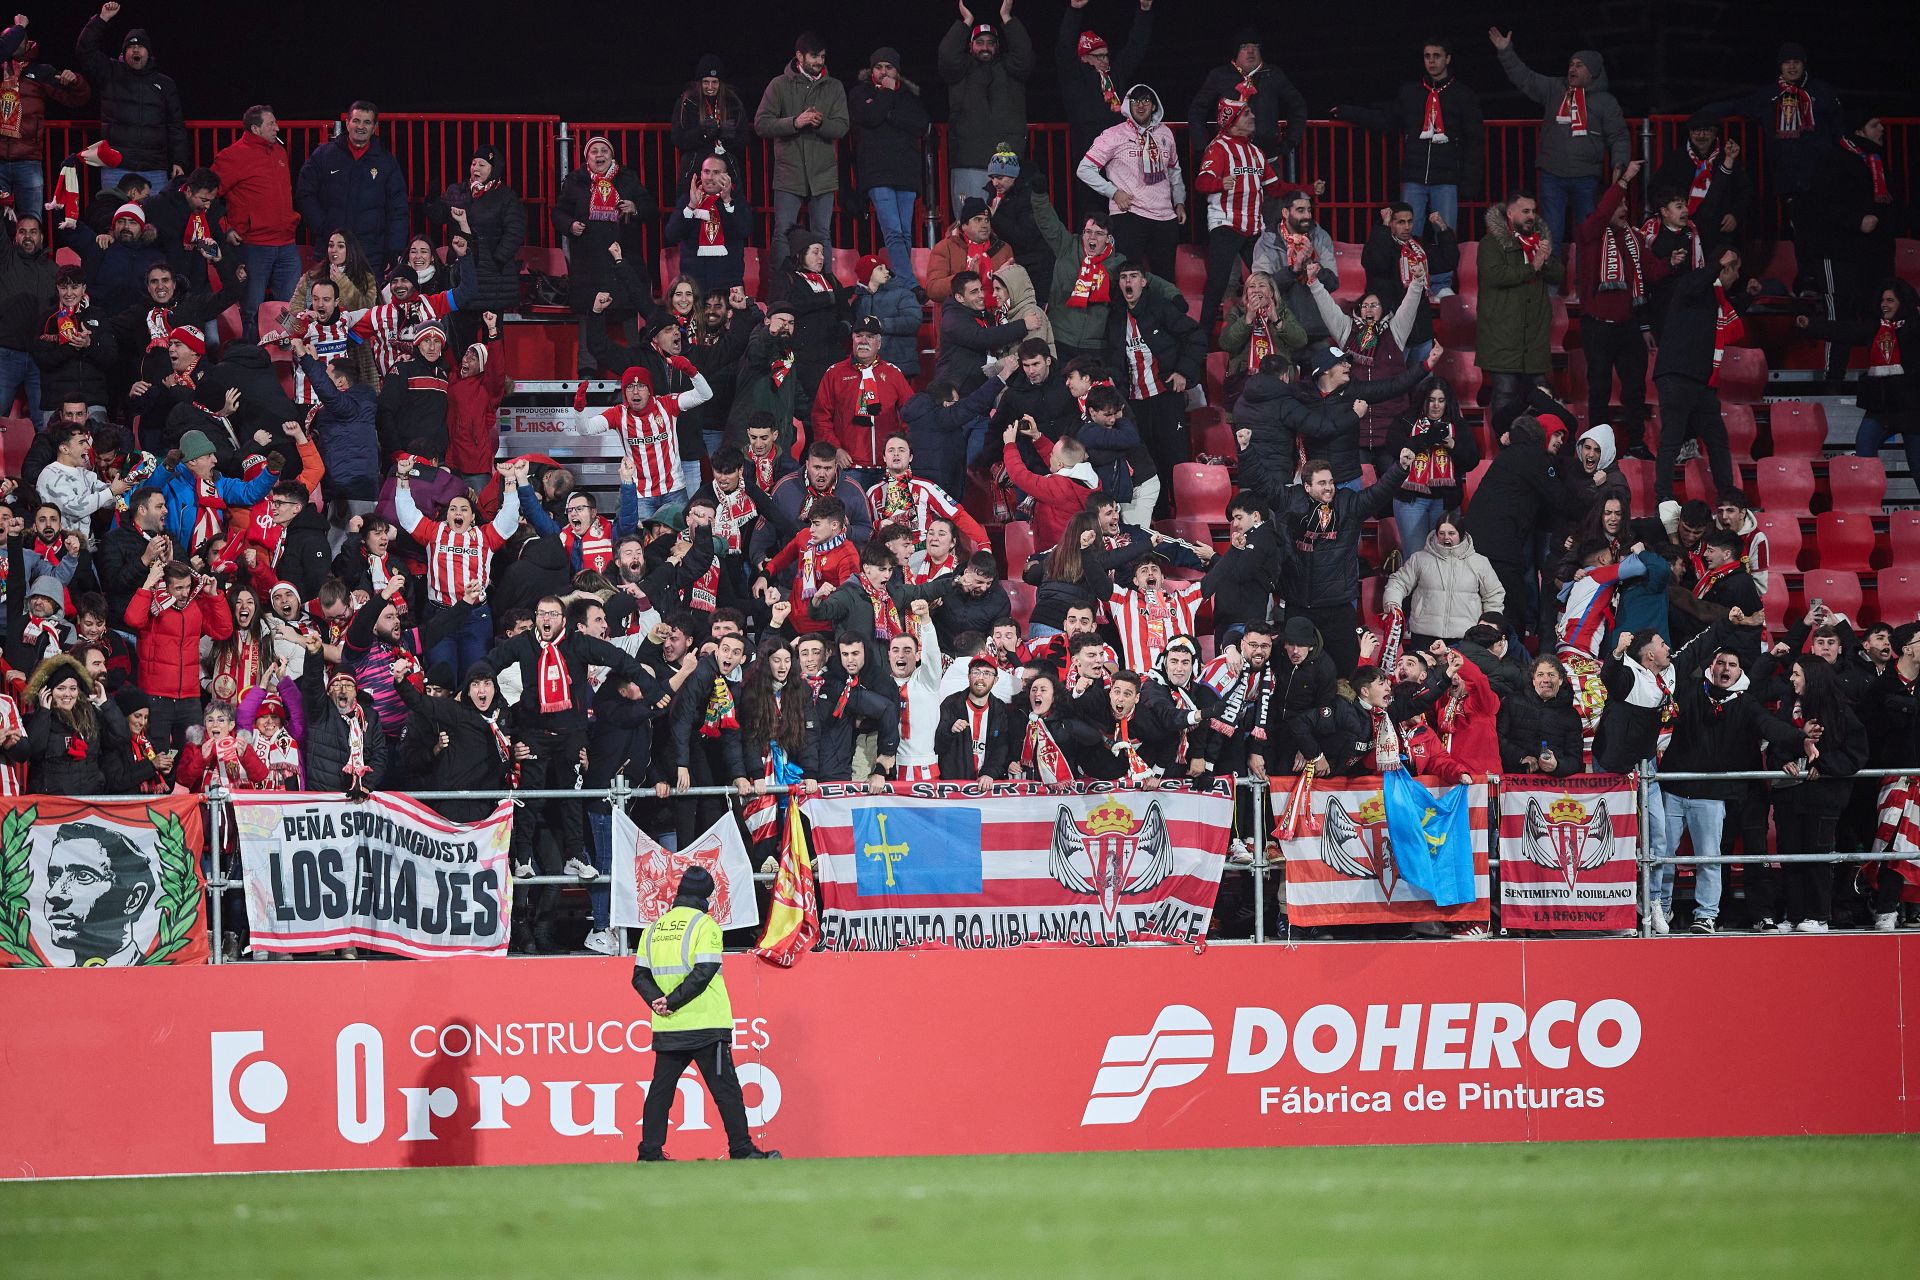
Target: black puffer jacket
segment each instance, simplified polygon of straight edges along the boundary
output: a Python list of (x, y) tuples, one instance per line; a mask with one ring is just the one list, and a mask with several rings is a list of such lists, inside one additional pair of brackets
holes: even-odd
[[(209, 367), (195, 398), (203, 405), (219, 407), (229, 386), (241, 392), (240, 407), (231, 421), (244, 453), (278, 450), (291, 460), (297, 454), (281, 428), (286, 421), (304, 421), (305, 413), (287, 396), (266, 350), (254, 343), (234, 342), (224, 348), (219, 362)], [(260, 443), (254, 434), (262, 429), (274, 437), (270, 443)]]
[(1533, 439), (1515, 438), (1510, 446), (1499, 452), (1483, 477), (1468, 508), (1466, 533), (1473, 539), (1477, 550), (1495, 564), (1525, 565), (1534, 538), (1545, 525), (1544, 516), (1560, 498), (1555, 458), (1547, 453), (1535, 431)]
[(807, 707), (805, 742), (796, 762), (806, 778), (816, 781), (851, 781), (857, 721), (873, 721), (879, 725), (877, 754), (890, 757), (897, 751), (899, 702), (860, 683), (849, 684), (847, 676), (836, 667), (828, 672), (819, 693), (810, 696)]
[(1337, 700), (1338, 675), (1334, 663), (1317, 644), (1302, 663), (1295, 667), (1276, 644), (1274, 667), (1274, 684), (1267, 720), (1269, 736), (1276, 741), (1264, 753), (1267, 765), (1277, 771), (1292, 771), (1292, 754), (1297, 752), (1310, 761), (1325, 748), (1315, 727), (1324, 719), (1319, 713)]
[(45, 248), (31, 256), (23, 255), (10, 232), (0, 236), (0, 349), (28, 352), (40, 332), (42, 319), (58, 304), (54, 281), (57, 267), (53, 257)]
[(902, 78), (895, 89), (880, 89), (871, 82), (870, 69), (863, 68), (848, 98), (848, 109), (852, 120), (855, 170), (861, 192), (885, 187), (919, 192), (924, 184), (923, 164), (924, 142), (931, 123), (916, 84)]
[(1384, 514), (1406, 473), (1397, 463), (1371, 487), (1359, 492), (1336, 488), (1331, 505), (1333, 516), (1324, 530), (1320, 527), (1315, 504), (1303, 485), (1290, 490), (1281, 518), (1291, 553), (1283, 569), (1283, 592), (1290, 607), (1312, 608), (1354, 603), (1357, 599), (1360, 561), (1357, 549), (1365, 521)]
[(103, 308), (88, 303), (75, 317), (91, 334), (90, 346), (83, 347), (60, 342), (53, 335), (53, 317), (48, 316), (32, 348), (33, 356), (41, 371), (41, 408), (55, 411), (66, 397), (83, 398), (90, 406), (107, 404), (110, 374), (119, 359), (109, 317)]
[[(1038, 206), (1050, 203), (1047, 196), (1037, 188), (1030, 173), (1023, 171), (993, 209), (991, 221), (993, 235), (1005, 242), (1014, 253), (1014, 263), (1026, 269), (1037, 290), (1049, 288), (1054, 276), (1056, 258), (1052, 245), (1041, 225)], [(1057, 215), (1048, 209), (1049, 217), (1057, 221)], [(1084, 154), (1084, 148), (1079, 148), (1075, 154)]]
[[(488, 719), (470, 705), (463, 692), (473, 678), (492, 678), (491, 670), (477, 665), (466, 674), (459, 697), (426, 696), (404, 681), (395, 687), (411, 711), (403, 749), (409, 761), (408, 775), (420, 790), (501, 790), (506, 783), (506, 767)], [(492, 812), (493, 802), (485, 800), (443, 800), (429, 803), (442, 816), (457, 822), (475, 822)], [(448, 746), (439, 752), (432, 750), (441, 732), (447, 734)], [(499, 704), (500, 727), (507, 728), (506, 708)]]
[[(344, 771), (350, 755), (348, 722), (328, 696), (323, 662), (307, 662), (298, 683), (304, 700), (305, 736), (301, 744), (307, 786), (313, 791), (346, 791), (350, 782)], [(388, 773), (388, 746), (370, 695), (362, 691), (358, 696), (359, 710), (364, 721), (363, 762), (369, 770), (360, 785), (363, 790), (374, 790), (385, 784)]]
[[(1362, 128), (1401, 135), (1404, 143), (1401, 170), (1402, 182), (1435, 185), (1451, 185), (1475, 192), (1480, 190), (1484, 141), (1482, 111), (1476, 94), (1453, 76), (1437, 83), (1425, 77), (1401, 84), (1393, 100), (1373, 106), (1340, 105), (1334, 110), (1337, 118)], [(1446, 141), (1421, 138), (1430, 89), (1437, 89)]]
[[(520, 266), (517, 255), (525, 242), (525, 209), (519, 194), (503, 183), (475, 199), (466, 183), (451, 186), (429, 209), (430, 215), (457, 229), (450, 216), (452, 208), (466, 209), (472, 250), (467, 259), (475, 273), (474, 294), (459, 293), (462, 310), (509, 312), (518, 308)], [(500, 169), (495, 155), (495, 172)]]
[(1523, 758), (1540, 754), (1543, 741), (1555, 757), (1555, 777), (1583, 772), (1581, 720), (1573, 705), (1572, 686), (1564, 682), (1553, 698), (1542, 701), (1530, 685), (1502, 701), (1497, 718), (1497, 731), (1503, 768), (1513, 772), (1524, 771)]
[[(109, 58), (100, 46), (107, 25), (97, 14), (89, 20), (78, 38), (76, 49), (83, 71), (100, 97), (100, 117), (105, 137), (121, 154), (124, 168), (139, 170), (166, 170), (173, 166), (191, 167), (191, 153), (176, 82), (159, 71), (150, 51), (147, 67), (135, 72), (122, 58)], [(144, 42), (144, 31), (128, 31), (129, 39), (138, 33)]]

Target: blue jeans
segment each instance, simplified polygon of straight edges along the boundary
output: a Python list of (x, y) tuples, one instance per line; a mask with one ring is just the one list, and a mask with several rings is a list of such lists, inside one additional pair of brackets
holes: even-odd
[(1899, 424), (1891, 427), (1872, 417), (1863, 417), (1856, 432), (1856, 457), (1876, 458), (1888, 441), (1902, 439), (1910, 471), (1915, 477), (1920, 477), (1920, 431), (1909, 430)]
[[(453, 690), (464, 691), (466, 672), (484, 658), (492, 643), (493, 632), (491, 611), (485, 603), (471, 609), (464, 624), (454, 631), (443, 636), (426, 654), (429, 668), (442, 663), (448, 664), (453, 674)], [(429, 601), (425, 612), (428, 621), (445, 609)]]
[(950, 190), (955, 218), (967, 197), (975, 196), (988, 199), (988, 177), (986, 168), (969, 168), (955, 167), (950, 170)]
[(44, 174), (40, 160), (0, 161), (0, 189), (12, 194), (17, 217), (29, 212), (44, 219)]
[(134, 173), (146, 178), (153, 188), (154, 194), (164, 190), (171, 177), (169, 169), (147, 169), (103, 168), (100, 175), (99, 183), (102, 190), (118, 186), (122, 178), (129, 173)]
[(1561, 177), (1543, 171), (1538, 174), (1540, 207), (1543, 225), (1552, 238), (1556, 254), (1564, 260), (1573, 229), (1591, 213), (1594, 207), (1600, 183), (1597, 176), (1574, 178)]
[[(1429, 212), (1438, 212), (1450, 228), (1460, 233), (1458, 221), (1459, 199), (1457, 186), (1450, 184), (1429, 184), (1402, 182), (1400, 199), (1412, 207), (1416, 235), (1422, 232)], [(1431, 277), (1431, 283), (1435, 291), (1454, 286), (1453, 272), (1434, 272)]]
[[(690, 492), (683, 488), (662, 495), (654, 496), (641, 495), (637, 499), (639, 520), (644, 521), (668, 505), (685, 503), (690, 496)], [(683, 483), (687, 469), (691, 466), (697, 479), (699, 463), (682, 463)]]
[(767, 263), (766, 279), (770, 282), (788, 255), (787, 232), (800, 224), (800, 214), (804, 205), (806, 212), (805, 226), (823, 237), (829, 248), (827, 267), (831, 269), (831, 249), (833, 241), (833, 215), (835, 192), (824, 192), (809, 197), (776, 189), (773, 193), (773, 232)]
[(611, 815), (604, 805), (595, 804), (589, 807), (587, 812), (589, 845), (592, 864), (600, 873), (600, 877), (586, 886), (590, 909), (591, 925), (594, 930), (609, 929), (610, 911), (611, 835)]
[(1442, 499), (1434, 497), (1407, 499), (1395, 498), (1393, 504), (1394, 518), (1400, 540), (1402, 560), (1423, 548), (1427, 539), (1445, 513), (1446, 505)]
[(1048, 625), (1030, 622), (1027, 629), (1027, 637), (1032, 640), (1042, 640), (1063, 634), (1062, 629)]
[[(917, 193), (906, 189), (881, 187), (868, 191), (867, 196), (879, 226), (894, 276), (910, 288), (916, 287), (918, 283), (913, 267), (911, 255), (913, 219)], [(864, 286), (868, 281), (858, 281)]]
[(297, 245), (272, 246), (243, 244), (237, 251), (248, 273), (242, 304), (242, 334), (246, 341), (256, 341), (258, 334), (258, 312), (270, 290), (275, 301), (289, 300), (301, 274), (301, 256)]
[[(1659, 853), (1666, 857), (1673, 857), (1683, 831), (1691, 836), (1694, 856), (1719, 856), (1726, 807), (1723, 801), (1699, 799), (1666, 793), (1663, 797), (1664, 827)], [(1699, 865), (1695, 868), (1695, 920), (1714, 920), (1718, 916), (1723, 874), (1721, 865)], [(1669, 863), (1655, 868), (1653, 879), (1654, 894), (1667, 910), (1671, 909), (1676, 868)]]
[(1363, 492), (1366, 486), (1364, 476), (1359, 476), (1349, 481), (1341, 483), (1336, 487), (1356, 493)]
[(39, 369), (29, 352), (0, 347), (0, 416), (10, 416), (16, 398), (24, 392), (27, 408), (27, 416), (38, 426), (44, 423), (48, 415), (41, 407), (42, 396)]

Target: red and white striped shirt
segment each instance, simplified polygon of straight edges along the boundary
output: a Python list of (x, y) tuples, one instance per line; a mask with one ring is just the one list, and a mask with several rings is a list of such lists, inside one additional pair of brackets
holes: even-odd
[(1124, 338), (1124, 355), (1128, 378), (1128, 398), (1133, 399), (1146, 399), (1168, 390), (1155, 356), (1133, 313), (1129, 312), (1126, 319)]
[[(0, 740), (16, 733), (24, 736), (25, 728), (17, 703), (11, 695), (0, 692)], [(0, 796), (14, 796), (24, 794), (24, 790), (20, 767), (0, 759)]]
[(579, 417), (582, 430), (589, 433), (612, 430), (621, 436), (636, 471), (636, 490), (642, 498), (666, 496), (682, 489), (681, 461), (677, 425), (681, 412), (707, 402), (712, 392), (703, 377), (695, 374), (693, 387), (682, 393), (651, 396), (646, 409), (636, 414), (623, 402), (599, 412), (583, 411)]
[(1169, 642), (1175, 636), (1192, 636), (1202, 596), (1202, 584), (1196, 582), (1162, 587), (1150, 593), (1116, 586), (1108, 601), (1113, 623), (1119, 632), (1122, 652), (1128, 668), (1139, 673), (1151, 672)]
[(520, 522), (519, 496), (517, 487), (503, 486), (501, 506), (493, 521), (485, 526), (457, 530), (442, 522), (423, 517), (414, 502), (409, 485), (397, 484), (394, 491), (396, 513), (402, 524), (426, 551), (428, 598), (437, 605), (449, 607), (461, 602), (470, 586), (477, 581), (483, 590), (489, 585), (492, 555), (516, 532)]
[[(325, 324), (315, 320), (309, 321), (302, 336), (311, 348), (314, 359), (324, 366), (333, 360), (346, 355), (352, 338), (353, 324), (344, 317), (338, 317), (333, 321)], [(296, 360), (292, 365), (294, 388), (293, 401), (304, 406), (319, 404), (319, 398), (311, 388), (302, 363)]]
[(382, 377), (401, 360), (412, 354), (414, 334), (419, 326), (445, 315), (453, 309), (453, 292), (417, 296), (405, 302), (388, 302), (351, 314), (351, 332), (372, 347), (378, 374)]
[(939, 517), (952, 521), (970, 547), (978, 549), (989, 544), (984, 529), (940, 487), (908, 473), (900, 477), (888, 476), (867, 490), (867, 497), (875, 529), (888, 523), (910, 522), (917, 545), (924, 543), (929, 518)]
[[(1259, 147), (1243, 139), (1216, 137), (1205, 150), (1196, 183), (1197, 189), (1208, 192), (1206, 202), (1208, 229), (1230, 227), (1243, 236), (1256, 237), (1262, 232), (1261, 207), (1264, 195), (1277, 194), (1281, 182), (1271, 162)], [(1218, 190), (1209, 190), (1215, 181), (1219, 183)]]

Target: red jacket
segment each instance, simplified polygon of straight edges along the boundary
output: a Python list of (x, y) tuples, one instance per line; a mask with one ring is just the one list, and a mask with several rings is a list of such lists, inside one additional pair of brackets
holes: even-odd
[(1436, 728), (1442, 736), (1449, 754), (1477, 779), (1500, 773), (1502, 768), (1497, 731), (1498, 700), (1485, 675), (1473, 662), (1462, 663), (1458, 678), (1464, 687), (1457, 702), (1451, 689), (1442, 692), (1435, 714)]
[(876, 360), (870, 381), (873, 400), (871, 424), (855, 423), (855, 415), (870, 412), (860, 401), (862, 375), (850, 358), (827, 368), (815, 393), (810, 420), (812, 439), (843, 449), (852, 457), (854, 468), (874, 468), (882, 465), (883, 447), (888, 436), (907, 432), (899, 416), (900, 408), (915, 394), (911, 385), (898, 368), (884, 360)]
[(1035, 498), (1036, 506), (1032, 522), (1034, 545), (1037, 550), (1048, 550), (1057, 545), (1069, 520), (1084, 508), (1088, 499), (1096, 489), (1063, 473), (1041, 475), (1030, 470), (1021, 457), (1017, 443), (1004, 446), (1003, 459), (1009, 477), (1017, 488)]
[(168, 608), (156, 616), (151, 612), (155, 592), (143, 586), (134, 592), (123, 619), (138, 637), (139, 687), (150, 696), (176, 699), (200, 697), (200, 640), (203, 635), (219, 642), (235, 634), (232, 616), (224, 597), (209, 592), (196, 595), (183, 606)]
[[(190, 744), (179, 755), (175, 778), (180, 786), (191, 792), (203, 792), (213, 773), (219, 745), (210, 739), (195, 746)], [(236, 758), (226, 771), (229, 788), (243, 790), (261, 789), (269, 776), (267, 767), (253, 745), (236, 742)]]
[[(265, 141), (250, 130), (244, 130), (236, 141), (216, 154), (211, 167), (219, 178), (228, 213), (227, 223), (249, 245), (277, 246), (293, 244), (298, 217), (293, 206), (291, 177), (286, 148), (282, 143)], [(315, 228), (315, 234), (325, 234), (330, 228)]]
[(821, 557), (812, 596), (803, 600), (801, 577), (798, 565), (802, 552), (811, 542), (811, 531), (804, 529), (765, 565), (764, 573), (770, 578), (782, 572), (789, 566), (796, 566), (794, 583), (790, 596), (792, 603), (791, 625), (797, 633), (813, 633), (830, 631), (830, 624), (812, 619), (810, 608), (812, 598), (823, 598), (859, 571), (860, 553), (849, 538), (844, 538), (839, 545)]
[(0, 79), (17, 79), (19, 117), (17, 136), (0, 136), (0, 161), (41, 161), (44, 156), (44, 124), (46, 104), (49, 98), (70, 110), (84, 105), (90, 96), (88, 82), (78, 75), (69, 83), (61, 83), (57, 77), (62, 74), (49, 65), (15, 58), (0, 68)]
[(450, 374), (447, 395), (448, 452), (445, 461), (449, 470), (466, 475), (489, 473), (493, 468), (499, 444), (497, 410), (506, 390), (507, 378), (501, 351), (497, 348), (488, 352), (491, 357), (479, 378), (464, 377), (456, 365)]

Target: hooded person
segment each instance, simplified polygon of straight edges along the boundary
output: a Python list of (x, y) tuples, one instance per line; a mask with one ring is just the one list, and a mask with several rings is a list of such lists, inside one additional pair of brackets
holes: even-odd
[(693, 75), (675, 103), (670, 127), (672, 143), (679, 156), (677, 190), (685, 190), (706, 156), (715, 156), (725, 164), (736, 190), (744, 190), (744, 164), (743, 133), (749, 118), (740, 96), (726, 80), (724, 64), (716, 54), (707, 53), (698, 58)]
[[(853, 124), (854, 173), (876, 219), (894, 273), (910, 290), (918, 286), (910, 252), (914, 239), (913, 210), (923, 179), (925, 144), (931, 125), (918, 85), (902, 76), (900, 52), (884, 45), (874, 51), (850, 93), (848, 108)], [(869, 278), (865, 273), (856, 283), (865, 284)]]
[[(457, 690), (453, 685), (452, 667), (442, 661), (427, 672), (425, 690), (406, 683), (397, 688), (410, 713), (402, 748), (408, 759), (408, 776), (424, 791), (499, 791), (514, 784), (517, 770), (513, 756), (509, 710), (497, 687), (493, 670), (482, 661), (471, 664)], [(494, 808), (492, 800), (449, 800), (427, 801), (443, 817), (456, 823), (482, 820)]]
[(1108, 199), (1108, 213), (1116, 247), (1129, 260), (1146, 263), (1152, 273), (1171, 280), (1175, 273), (1174, 253), (1186, 215), (1186, 188), (1177, 147), (1159, 97), (1151, 87), (1141, 82), (1127, 90), (1124, 119), (1099, 133), (1080, 160), (1075, 174), (1080, 182)]
[(1511, 36), (1495, 30), (1489, 32), (1502, 69), (1516, 89), (1543, 108), (1537, 159), (1543, 222), (1555, 245), (1562, 247), (1571, 239), (1571, 229), (1592, 212), (1602, 181), (1630, 160), (1631, 140), (1620, 104), (1609, 90), (1604, 59), (1598, 49), (1575, 50), (1564, 74), (1551, 76), (1533, 71), (1521, 60)]

